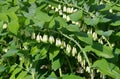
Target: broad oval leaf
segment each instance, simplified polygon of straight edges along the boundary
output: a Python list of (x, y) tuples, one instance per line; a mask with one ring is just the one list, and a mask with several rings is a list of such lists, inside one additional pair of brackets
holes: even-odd
[(77, 21), (81, 19), (82, 18), (82, 14), (83, 14), (82, 10), (80, 10), (76, 12), (70, 15), (69, 15), (71, 20), (73, 21)]

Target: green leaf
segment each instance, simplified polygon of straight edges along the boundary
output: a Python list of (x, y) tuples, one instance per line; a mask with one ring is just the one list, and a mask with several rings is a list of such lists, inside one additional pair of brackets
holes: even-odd
[(92, 36), (87, 34), (88, 33), (80, 32), (76, 34), (77, 38), (82, 41), (88, 44), (92, 44), (91, 45), (93, 44)]
[(109, 76), (113, 78), (114, 79), (119, 79), (120, 77), (120, 71), (118, 67), (113, 64), (108, 62), (104, 59), (100, 59), (102, 60), (96, 60), (98, 61), (94, 62), (93, 67), (99, 69), (101, 73), (102, 72), (104, 74)]
[(65, 27), (69, 25), (66, 23), (66, 20), (59, 16), (60, 17), (56, 17), (55, 20), (58, 24), (59, 22), (60, 27)]
[(82, 18), (82, 14), (83, 14), (82, 10), (79, 10), (79, 11), (72, 13), (74, 14), (69, 15), (71, 20), (73, 21), (77, 21), (81, 19)]
[(21, 71), (23, 69), (19, 68), (16, 68), (13, 72), (11, 76), (10, 75), (10, 79), (16, 79), (15, 76), (15, 75)]
[(31, 49), (30, 53), (32, 56), (36, 55), (39, 51), (38, 47), (36, 46)]
[(49, 77), (45, 78), (48, 79), (58, 79), (55, 73), (53, 72), (52, 72)]
[(8, 18), (6, 14), (4, 13), (0, 13), (0, 20), (5, 21), (7, 22), (8, 20)]
[(50, 48), (52, 49), (49, 51), (49, 56), (50, 60), (51, 60), (56, 57), (59, 53), (60, 49), (58, 47), (54, 46)]
[(96, 17), (92, 18), (85, 17), (84, 20), (84, 22), (88, 25), (94, 26), (98, 24), (99, 22), (99, 18)]
[(115, 26), (119, 26), (120, 24), (120, 20), (116, 21), (110, 24), (110, 25)]
[(62, 59), (59, 58), (59, 59), (54, 60), (52, 63), (52, 69), (55, 71), (59, 68), (61, 67), (63, 62), (62, 63)]
[(16, 35), (17, 35), (17, 34), (19, 27), (18, 21), (14, 21), (16, 20), (12, 21), (8, 24), (9, 31)]
[[(32, 79), (32, 76), (31, 75), (27, 75), (26, 77), (25, 75), (24, 79)], [(23, 78), (22, 78), (22, 79), (23, 79)]]
[(9, 51), (1, 57), (9, 57), (14, 55), (17, 54), (18, 50), (16, 49), (9, 49), (11, 50), (7, 50)]
[(99, 30), (95, 32), (100, 35), (102, 35), (108, 37), (113, 33), (113, 30), (109, 30), (104, 32), (105, 31)]
[(64, 75), (62, 79), (84, 79), (86, 78), (82, 77), (72, 74), (68, 75)]
[(101, 23), (105, 23), (111, 21), (111, 19), (105, 18), (100, 18), (99, 22)]
[(34, 22), (36, 20), (41, 21), (48, 22), (53, 18), (49, 16), (48, 15), (48, 14), (44, 12), (40, 11), (39, 11), (37, 12), (36, 12), (34, 16), (31, 17), (31, 18)]
[(69, 26), (65, 26), (67, 27), (65, 28), (71, 32), (80, 32), (79, 27), (80, 26), (70, 24)]
[(107, 58), (113, 58), (114, 56), (112, 52), (112, 49), (111, 48), (107, 46), (103, 46), (102, 44), (97, 43), (93, 43), (92, 48), (91, 46), (91, 50), (99, 56), (101, 56)]
[(35, 2), (37, 0), (29, 0), (29, 2), (30, 4)]
[(43, 48), (42, 46), (39, 54), (36, 54), (35, 59), (36, 60), (43, 59), (47, 56), (48, 48), (49, 50), (49, 45), (45, 46), (43, 44)]
[(6, 68), (4, 66), (0, 64), (0, 73), (4, 71)]
[(49, 28), (53, 28), (55, 24), (55, 21), (53, 19), (51, 22), (50, 20), (49, 27)]
[(18, 76), (17, 79), (25, 79), (23, 78), (27, 75), (27, 71), (21, 71)]

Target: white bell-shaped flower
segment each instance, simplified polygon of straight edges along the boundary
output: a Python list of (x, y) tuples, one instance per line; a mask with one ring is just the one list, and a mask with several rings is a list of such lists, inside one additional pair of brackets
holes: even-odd
[(66, 49), (67, 54), (68, 53), (72, 52), (71, 51), (71, 47), (68, 43)]
[(58, 37), (56, 40), (56, 46), (58, 47), (62, 46), (60, 45), (62, 44), (60, 39)]
[(66, 12), (67, 10), (66, 6), (63, 7), (63, 12)]
[(42, 42), (47, 43), (48, 41), (48, 35), (44, 34), (42, 39), (41, 40)]
[(40, 40), (40, 36), (39, 33), (36, 37), (36, 41), (39, 43), (41, 39)]
[(66, 45), (65, 41), (62, 41), (61, 47), (62, 49), (66, 47)]
[(35, 33), (33, 31), (31, 38), (31, 39), (35, 39)]
[(55, 37), (51, 36), (49, 38), (49, 43), (52, 44), (55, 42), (54, 38)]
[(7, 27), (7, 23), (4, 23), (3, 25), (3, 29), (6, 29)]
[(77, 50), (74, 46), (72, 49), (72, 56), (75, 56), (76, 52), (77, 54)]

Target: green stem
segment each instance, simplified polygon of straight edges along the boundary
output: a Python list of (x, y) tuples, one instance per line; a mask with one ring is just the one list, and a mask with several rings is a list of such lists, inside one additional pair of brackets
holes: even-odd
[[(91, 68), (91, 64), (85, 51), (83, 51), (83, 49), (81, 46), (77, 41), (70, 37), (69, 36), (62, 33), (61, 31), (60, 32), (63, 36), (71, 40), (72, 41), (80, 48), (80, 49), (83, 52), (83, 54), (90, 68)], [(93, 70), (91, 69), (91, 74), (90, 75), (91, 75), (91, 79), (94, 79), (94, 73)], [(67, 60), (69, 61), (68, 59)], [(71, 67), (71, 66), (70, 66)], [(70, 68), (71, 69), (71, 68)]]
[(62, 77), (62, 71), (60, 67), (59, 70), (60, 77)]
[(69, 66), (71, 73), (73, 73), (73, 71), (69, 60), (67, 56), (65, 56)]
[(91, 64), (89, 60), (85, 51), (83, 51), (83, 49), (79, 44), (77, 41), (70, 37), (66, 35), (61, 32), (60, 31), (61, 34), (75, 43), (80, 49), (82, 51), (85, 58), (90, 68), (91, 66)]
[[(67, 3), (60, 1), (54, 0), (52, 1), (58, 3), (62, 4), (73, 7), (79, 9), (83, 11), (91, 16), (91, 13), (92, 15), (94, 14), (89, 12), (85, 10), (81, 7), (79, 7), (75, 5)], [(51, 2), (49, 1), (48, 1), (49, 3)]]

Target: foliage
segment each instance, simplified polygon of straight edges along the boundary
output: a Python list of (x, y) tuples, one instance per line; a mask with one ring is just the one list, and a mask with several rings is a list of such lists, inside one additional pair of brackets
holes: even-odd
[(120, 61), (119, 57), (120, 51), (120, 34), (119, 30), (120, 22), (120, 0), (0, 0), (0, 79), (75, 79), (73, 78), (80, 79), (120, 79), (120, 66), (119, 61)]

